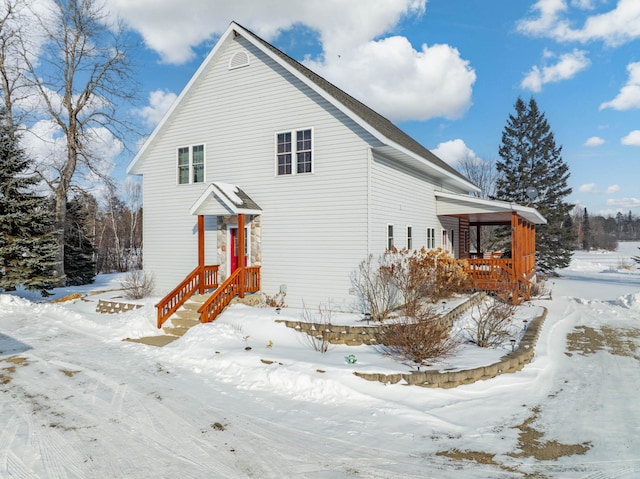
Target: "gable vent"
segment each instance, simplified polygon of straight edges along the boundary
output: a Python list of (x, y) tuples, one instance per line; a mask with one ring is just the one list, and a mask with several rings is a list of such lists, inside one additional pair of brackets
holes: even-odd
[(229, 64), (229, 70), (247, 66), (249, 65), (249, 55), (244, 51), (239, 51), (234, 53), (230, 59)]

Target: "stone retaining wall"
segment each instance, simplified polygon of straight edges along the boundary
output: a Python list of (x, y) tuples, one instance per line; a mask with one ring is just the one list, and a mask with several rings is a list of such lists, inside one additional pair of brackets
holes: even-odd
[(372, 381), (395, 384), (402, 381), (406, 384), (427, 387), (454, 388), (460, 385), (473, 383), (479, 380), (489, 379), (505, 373), (512, 373), (520, 370), (533, 359), (535, 346), (542, 326), (547, 314), (545, 307), (543, 313), (530, 322), (517, 350), (509, 353), (502, 357), (500, 361), (491, 365), (467, 370), (437, 372), (439, 371), (412, 372), (414, 373), (382, 374), (353, 372), (357, 376)]
[(125, 312), (134, 309), (142, 308), (143, 306), (139, 304), (126, 303), (122, 302), (111, 301), (107, 301), (100, 299), (98, 302), (96, 309), (96, 313), (107, 314), (115, 314)]
[[(377, 336), (381, 328), (379, 324), (373, 325), (353, 326), (337, 325), (322, 323), (315, 323), (286, 320), (276, 320), (276, 322), (284, 323), (288, 327), (295, 329), (300, 332), (315, 336), (322, 336), (322, 339), (327, 341), (332, 344), (343, 344), (351, 346), (356, 346), (366, 344), (377, 344)], [(480, 292), (473, 295), (466, 301), (442, 316), (441, 320), (446, 322), (450, 328), (454, 321), (472, 307), (478, 304), (486, 298), (486, 293)]]

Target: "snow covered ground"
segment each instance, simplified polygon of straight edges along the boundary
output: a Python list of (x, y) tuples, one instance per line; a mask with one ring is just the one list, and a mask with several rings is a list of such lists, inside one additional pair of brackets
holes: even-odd
[[(353, 371), (398, 372), (411, 368), (383, 357), (372, 347), (332, 347), (325, 355), (313, 350), (302, 334), (273, 321), (288, 316), (298, 319), (301, 312), (287, 308), (278, 316), (273, 310), (234, 305), (213, 323), (194, 327), (181, 339), (161, 349), (121, 339), (157, 334), (151, 301), (144, 308), (117, 315), (95, 314), (96, 299), (118, 295), (110, 291), (62, 303), (51, 303), (24, 292), (0, 296), (0, 478), (512, 478), (516, 477), (605, 479), (640, 477), (640, 272), (629, 258), (639, 253), (640, 243), (623, 243), (617, 252), (576, 253), (571, 266), (550, 282), (552, 300), (536, 300), (518, 313), (524, 318), (543, 307), (549, 309), (533, 362), (519, 372), (448, 390), (369, 382), (352, 375)], [(490, 363), (506, 351), (466, 351), (441, 369)], [(102, 276), (92, 290), (118, 289), (119, 276)], [(56, 298), (87, 289), (69, 288), (55, 291)], [(347, 364), (343, 358), (353, 352), (357, 364)]]

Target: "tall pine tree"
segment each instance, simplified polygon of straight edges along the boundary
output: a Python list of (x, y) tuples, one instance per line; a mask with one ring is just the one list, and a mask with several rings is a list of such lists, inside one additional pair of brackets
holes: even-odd
[(561, 147), (557, 147), (549, 125), (543, 113), (539, 111), (536, 101), (531, 97), (528, 105), (519, 97), (515, 105), (515, 115), (510, 115), (502, 135), (502, 142), (499, 149), (500, 160), (496, 164), (498, 175), (496, 186), (496, 199), (513, 202), (536, 208), (547, 219), (547, 224), (536, 226), (536, 255), (537, 269), (545, 274), (553, 273), (556, 269), (567, 267), (571, 259), (574, 236), (568, 220), (573, 206), (564, 200), (572, 191), (567, 182), (569, 175), (568, 167), (561, 157)]
[(582, 243), (584, 251), (590, 251), (592, 243), (591, 240), (591, 230), (588, 212), (587, 213), (587, 208), (584, 208), (583, 219), (583, 229), (582, 227), (583, 235), (583, 239)]
[(75, 197), (67, 203), (67, 214), (65, 222), (65, 252), (64, 256), (66, 280), (66, 285), (81, 285), (93, 283), (96, 273), (96, 264), (94, 258), (95, 249), (90, 228), (90, 221), (89, 202), (96, 201), (86, 193)]
[(44, 296), (48, 295), (48, 290), (54, 286), (58, 279), (55, 275), (56, 268), (57, 246), (54, 227), (54, 219), (46, 198), (38, 196), (33, 190), (39, 180), (34, 176), (29, 174), (30, 161), (19, 146), (15, 130), (7, 125), (5, 112), (0, 110), (0, 289), (9, 290), (21, 285), (27, 289), (39, 291)]

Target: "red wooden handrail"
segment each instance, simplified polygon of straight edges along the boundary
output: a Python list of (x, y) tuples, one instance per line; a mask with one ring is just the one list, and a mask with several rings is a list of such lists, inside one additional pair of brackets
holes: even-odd
[(198, 310), (200, 314), (200, 321), (204, 323), (213, 321), (224, 309), (238, 293), (240, 289), (240, 281), (244, 276), (244, 292), (257, 292), (260, 288), (260, 266), (244, 267), (240, 267), (234, 271), (206, 301)]
[(177, 286), (156, 304), (157, 312), (157, 327), (160, 329), (165, 321), (196, 292), (201, 293), (209, 289), (213, 289), (218, 287), (218, 265), (210, 265), (206, 266), (198, 266)]

